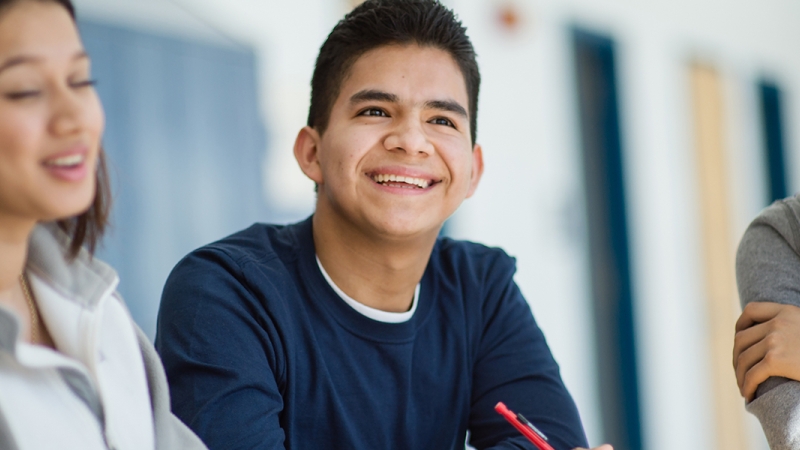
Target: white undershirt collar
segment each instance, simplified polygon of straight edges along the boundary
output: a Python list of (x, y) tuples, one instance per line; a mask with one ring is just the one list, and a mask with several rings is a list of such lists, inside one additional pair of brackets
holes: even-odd
[(386, 323), (400, 323), (405, 322), (411, 319), (417, 307), (420, 289), (420, 284), (416, 285), (411, 307), (409, 311), (397, 313), (384, 311), (367, 306), (355, 300), (342, 291), (332, 280), (322, 265), (318, 257), (315, 258), (323, 276), (327, 282), (340, 298), (356, 311), (373, 320)]

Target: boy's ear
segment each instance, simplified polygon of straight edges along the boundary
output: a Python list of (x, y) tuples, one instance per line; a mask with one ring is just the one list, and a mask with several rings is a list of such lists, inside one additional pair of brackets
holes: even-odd
[(299, 132), (296, 138), (294, 149), (294, 155), (301, 169), (305, 175), (317, 184), (322, 184), (322, 173), (318, 157), (318, 153), (320, 137), (319, 133), (313, 127), (305, 126)]
[(470, 186), (466, 198), (470, 198), (475, 192), (482, 176), (484, 170), (484, 166), (482, 152), (482, 148), (479, 144), (475, 144), (473, 149), (472, 156), (473, 160)]

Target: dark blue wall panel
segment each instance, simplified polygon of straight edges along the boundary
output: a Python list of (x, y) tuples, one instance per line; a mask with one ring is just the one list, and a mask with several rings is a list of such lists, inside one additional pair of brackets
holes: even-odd
[(782, 95), (780, 89), (773, 83), (763, 81), (758, 85), (761, 107), (765, 156), (767, 167), (769, 194), (768, 203), (787, 197), (790, 193), (786, 173), (786, 167), (782, 116), (781, 111), (781, 99)]
[(605, 439), (614, 445), (615, 450), (640, 450), (642, 446), (633, 301), (631, 281), (626, 199), (615, 65), (615, 48), (612, 39), (581, 30), (573, 30), (573, 41), (583, 154), (590, 250), (592, 286), (601, 401)]

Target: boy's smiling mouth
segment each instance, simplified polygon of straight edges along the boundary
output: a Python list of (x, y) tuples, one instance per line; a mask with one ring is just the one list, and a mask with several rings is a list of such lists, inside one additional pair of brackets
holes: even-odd
[(384, 186), (408, 189), (426, 189), (435, 183), (435, 180), (392, 174), (383, 174), (377, 173), (369, 175), (373, 181)]

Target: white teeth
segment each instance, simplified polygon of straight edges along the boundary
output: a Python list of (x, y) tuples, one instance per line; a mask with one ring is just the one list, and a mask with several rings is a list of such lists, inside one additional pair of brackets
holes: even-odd
[(415, 185), (423, 189), (427, 188), (430, 184), (428, 180), (391, 174), (379, 174), (373, 176), (373, 180), (378, 183), (397, 182)]
[(46, 165), (64, 167), (73, 166), (82, 163), (85, 159), (85, 155), (81, 154), (72, 155), (58, 158), (46, 161)]

